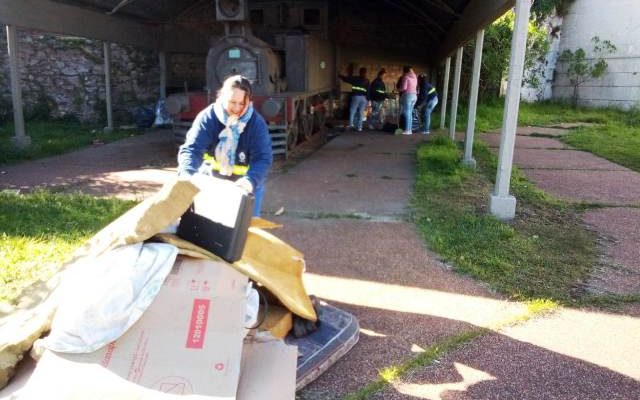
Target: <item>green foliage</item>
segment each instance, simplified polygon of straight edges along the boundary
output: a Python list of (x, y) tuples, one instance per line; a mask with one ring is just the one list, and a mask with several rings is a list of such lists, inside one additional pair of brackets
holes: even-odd
[(532, 15), (537, 23), (541, 23), (547, 18), (555, 14), (559, 15), (563, 15), (567, 12), (569, 7), (574, 0), (534, 0), (532, 5), (531, 10)]
[(74, 249), (94, 233), (134, 205), (134, 202), (111, 199), (100, 199), (85, 195), (70, 195), (56, 194), (45, 191), (39, 191), (32, 194), (19, 195), (7, 192), (0, 192), (0, 225), (2, 229), (0, 236), (0, 301), (14, 302), (21, 290), (39, 279), (47, 279), (58, 269), (61, 263), (69, 257)]
[(593, 49), (593, 57), (588, 57), (584, 49), (579, 48), (574, 51), (566, 49), (560, 54), (559, 61), (567, 63), (567, 75), (573, 87), (573, 94), (572, 98), (574, 106), (578, 104), (579, 87), (586, 82), (602, 77), (608, 68), (608, 65), (604, 57), (607, 55), (615, 53), (617, 49), (615, 45), (609, 40), (601, 40), (598, 36), (592, 37)]
[[(480, 98), (498, 97), (501, 82), (508, 72), (509, 58), (515, 15), (513, 11), (509, 11), (497, 20), (486, 29), (483, 50), (480, 84)], [(537, 62), (543, 60), (548, 51), (550, 46), (547, 29), (541, 24), (530, 21), (528, 28), (527, 49), (525, 55), (525, 69), (531, 70)], [(525, 82), (533, 87), (539, 87), (541, 80), (542, 68), (538, 68), (534, 73), (528, 75)], [(470, 75), (471, 69), (472, 57), (468, 57), (465, 66), (465, 74)], [(467, 44), (468, 54), (473, 54), (473, 44)]]

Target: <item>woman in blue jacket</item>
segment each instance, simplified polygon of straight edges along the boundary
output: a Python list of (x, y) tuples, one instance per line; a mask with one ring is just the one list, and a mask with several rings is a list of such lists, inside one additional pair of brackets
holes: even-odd
[(232, 180), (247, 191), (255, 195), (253, 216), (259, 216), (263, 197), (265, 180), (273, 161), (271, 139), (265, 119), (253, 108), (251, 100), (252, 92), (250, 83), (244, 76), (234, 75), (225, 80), (215, 102), (207, 107), (198, 114), (187, 134), (185, 142), (180, 148), (178, 154), (178, 174), (183, 175), (191, 175), (203, 168), (207, 169), (206, 173), (212, 174), (217, 177)]

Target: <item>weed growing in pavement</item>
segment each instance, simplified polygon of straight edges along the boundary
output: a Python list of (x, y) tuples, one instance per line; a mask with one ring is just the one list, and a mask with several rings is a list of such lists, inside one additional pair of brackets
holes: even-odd
[(24, 288), (38, 280), (48, 278), (56, 272), (62, 262), (68, 258), (76, 247), (108, 223), (134, 205), (134, 202), (114, 199), (101, 199), (79, 194), (66, 195), (41, 190), (31, 194), (18, 194), (7, 192), (0, 192), (0, 225), (2, 229), (0, 236), (0, 302), (13, 302)]

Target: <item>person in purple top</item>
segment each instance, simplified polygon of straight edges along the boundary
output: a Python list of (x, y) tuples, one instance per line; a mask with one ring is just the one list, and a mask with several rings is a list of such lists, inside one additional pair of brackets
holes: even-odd
[(178, 174), (189, 176), (199, 171), (206, 174), (233, 181), (248, 192), (255, 195), (253, 216), (259, 216), (264, 192), (264, 183), (273, 161), (271, 139), (265, 119), (254, 109), (251, 101), (252, 89), (249, 81), (244, 76), (234, 75), (225, 80), (215, 102), (207, 107), (198, 114), (186, 135), (185, 143), (180, 147), (178, 154)]

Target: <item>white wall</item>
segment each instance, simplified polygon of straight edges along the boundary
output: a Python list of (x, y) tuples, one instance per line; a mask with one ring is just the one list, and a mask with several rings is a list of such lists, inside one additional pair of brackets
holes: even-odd
[(525, 78), (537, 69), (541, 69), (542, 74), (539, 78), (540, 82), (540, 87), (531, 87), (523, 83), (521, 90), (521, 99), (528, 102), (533, 102), (541, 100), (547, 100), (552, 98), (553, 82), (560, 46), (560, 37), (561, 31), (555, 34), (550, 33), (557, 27), (562, 26), (563, 17), (554, 16), (549, 18), (544, 22), (549, 32), (548, 39), (550, 43), (550, 48), (543, 61), (538, 61), (532, 70), (524, 70)]
[[(602, 78), (584, 83), (579, 90), (579, 104), (602, 107), (611, 106), (627, 108), (640, 106), (640, 0), (575, 0), (563, 21), (559, 50), (583, 48), (590, 57), (593, 48), (591, 38), (598, 35), (601, 40), (609, 40), (618, 48), (615, 53), (605, 58), (609, 66), (607, 72)], [(570, 99), (573, 91), (566, 74), (566, 63), (558, 62), (553, 87), (553, 98)]]

